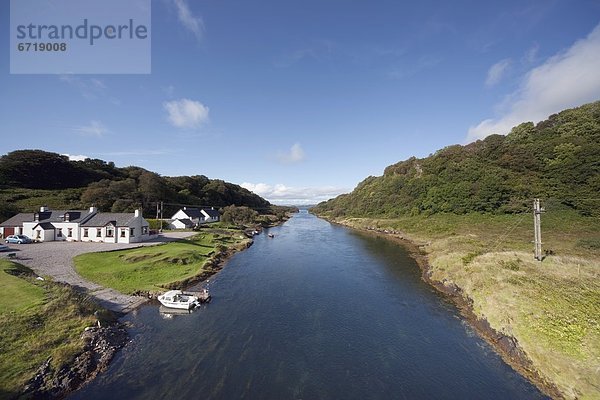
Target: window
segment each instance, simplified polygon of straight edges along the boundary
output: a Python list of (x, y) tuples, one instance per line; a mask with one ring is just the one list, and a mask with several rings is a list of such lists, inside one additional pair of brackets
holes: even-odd
[(107, 228), (106, 235), (108, 237), (113, 237), (113, 235), (114, 233), (112, 228)]
[(121, 238), (125, 238), (126, 236), (126, 231), (125, 229), (121, 229), (120, 232), (120, 236)]
[(71, 238), (72, 236), (73, 230), (72, 228), (68, 228), (68, 237)]
[(41, 232), (40, 230), (36, 230), (36, 239), (40, 239), (41, 237)]
[(96, 235), (96, 237), (100, 237), (102, 236), (101, 229), (102, 228), (97, 228)]
[(62, 237), (62, 228), (57, 228), (57, 237)]
[(88, 235), (88, 228), (84, 228), (83, 237), (86, 237), (87, 239)]
[(130, 236), (133, 237), (136, 235), (134, 233), (135, 229), (135, 228), (130, 228)]

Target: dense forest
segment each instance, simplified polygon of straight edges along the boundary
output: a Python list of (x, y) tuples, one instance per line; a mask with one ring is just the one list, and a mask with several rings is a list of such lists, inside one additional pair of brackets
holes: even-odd
[(165, 202), (164, 213), (166, 217), (183, 205), (226, 207), (231, 205), (248, 207), (261, 213), (271, 213), (281, 211), (261, 197), (237, 185), (201, 175), (192, 176), (166, 177), (139, 167), (118, 168), (112, 163), (97, 159), (87, 159), (83, 161), (70, 161), (66, 156), (40, 150), (17, 150), (0, 157), (0, 221), (18, 212), (32, 211), (43, 204), (55, 208), (86, 208), (93, 204), (103, 211), (121, 212), (130, 211), (140, 206), (149, 217), (155, 213), (157, 200)]
[(315, 213), (325, 213), (334, 216), (353, 216), (392, 217), (406, 215), (444, 213), (463, 214), (473, 212), (498, 213), (518, 213), (530, 208), (532, 199), (537, 197), (550, 200), (557, 206), (575, 209), (585, 215), (598, 215), (600, 191), (600, 101), (563, 111), (535, 125), (529, 121), (513, 128), (508, 135), (492, 135), (467, 145), (455, 145), (446, 147), (423, 159), (412, 158), (387, 167), (381, 177), (369, 177), (360, 183), (353, 192), (322, 203), (313, 209)]

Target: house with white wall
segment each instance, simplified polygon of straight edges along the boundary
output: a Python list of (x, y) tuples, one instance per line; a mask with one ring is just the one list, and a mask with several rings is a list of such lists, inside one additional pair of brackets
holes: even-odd
[[(189, 229), (197, 226), (203, 223), (218, 222), (220, 218), (219, 212), (212, 207), (210, 208), (203, 208), (183, 207), (174, 214), (169, 222), (169, 227), (172, 229)], [(187, 221), (191, 221), (191, 227), (189, 222)]]
[(37, 241), (86, 241), (120, 243), (132, 243), (144, 241), (149, 239), (149, 224), (143, 217), (140, 210), (130, 213), (100, 213), (94, 206), (87, 210), (50, 210), (46, 207), (41, 207), (39, 211), (34, 213), (21, 213), (0, 224), (1, 232), (4, 237), (13, 234), (24, 234)]
[(142, 242), (149, 239), (149, 224), (142, 216), (140, 210), (135, 210), (135, 213), (98, 213), (80, 224), (80, 233), (81, 241), (116, 243), (133, 243)]

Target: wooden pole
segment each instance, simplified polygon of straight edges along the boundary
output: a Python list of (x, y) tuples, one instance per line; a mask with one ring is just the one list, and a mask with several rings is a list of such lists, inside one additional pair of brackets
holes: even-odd
[(540, 199), (534, 199), (533, 209), (534, 219), (534, 258), (539, 261), (542, 261), (543, 258), (542, 253), (541, 226), (541, 214), (542, 210), (540, 206)]

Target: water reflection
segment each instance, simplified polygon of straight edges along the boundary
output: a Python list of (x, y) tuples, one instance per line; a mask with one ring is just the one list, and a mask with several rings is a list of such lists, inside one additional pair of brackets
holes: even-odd
[(233, 258), (211, 284), (212, 302), (191, 314), (164, 319), (157, 305), (146, 306), (126, 318), (132, 323), (132, 342), (116, 359), (108, 371), (73, 397), (78, 399), (131, 398), (147, 399), (180, 398), (249, 399), (361, 399), (402, 398), (413, 399), (484, 398), (488, 399), (543, 398), (536, 389), (513, 371), (461, 321), (455, 308), (443, 300), (421, 280), (418, 267), (403, 249), (382, 239), (355, 233), (306, 214), (298, 214), (282, 227), (270, 229), (274, 239), (262, 234), (256, 237), (254, 246)]

